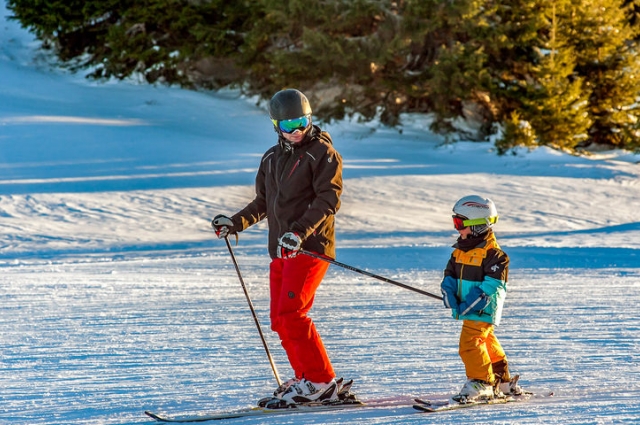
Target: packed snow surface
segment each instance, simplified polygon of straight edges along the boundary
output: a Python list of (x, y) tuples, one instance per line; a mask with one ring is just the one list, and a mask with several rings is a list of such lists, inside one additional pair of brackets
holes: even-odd
[[(2, 346), (0, 381), (0, 424), (152, 424), (144, 410), (173, 414), (213, 412), (247, 407), (276, 388), (276, 382), (226, 245), (214, 235), (208, 223), (216, 213), (232, 214), (252, 199), (254, 178), (261, 155), (276, 141), (264, 107), (233, 92), (205, 93), (126, 82), (93, 82), (60, 69), (35, 39), (14, 21), (4, 20), (10, 13), (2, 7), (0, 44), (0, 331)], [(501, 217), (495, 228), (501, 247), (512, 257), (509, 288), (502, 324), (496, 331), (523, 386), (540, 393), (554, 391), (554, 398), (428, 415), (417, 413), (409, 406), (236, 420), (232, 423), (379, 424), (433, 423), (438, 424), (627, 424), (640, 422), (640, 283), (639, 156), (617, 150), (580, 158), (544, 148), (497, 157), (490, 143), (446, 142), (429, 132), (427, 117), (407, 114), (401, 128), (389, 129), (376, 122), (362, 123), (355, 119), (323, 124), (344, 159), (345, 191), (337, 218), (338, 261), (436, 294), (455, 237), (450, 210), (457, 199), (472, 192), (493, 198)], [(466, 380), (457, 349), (460, 324), (439, 301), (333, 265), (316, 297), (312, 314), (340, 376), (355, 379), (354, 390), (363, 401), (454, 394)], [(234, 252), (282, 379), (292, 374), (275, 334), (269, 330), (267, 280), (266, 223), (242, 233)]]

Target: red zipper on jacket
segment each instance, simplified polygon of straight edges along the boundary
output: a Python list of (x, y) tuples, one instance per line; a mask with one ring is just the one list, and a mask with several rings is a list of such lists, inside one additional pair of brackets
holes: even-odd
[(290, 172), (287, 177), (288, 178), (290, 178), (293, 173), (299, 164), (302, 158), (302, 154), (292, 168)]

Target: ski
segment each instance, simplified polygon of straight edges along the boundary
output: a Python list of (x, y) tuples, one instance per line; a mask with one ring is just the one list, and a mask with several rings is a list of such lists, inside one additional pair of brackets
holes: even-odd
[(179, 423), (190, 423), (239, 418), (243, 417), (266, 416), (296, 414), (310, 412), (320, 412), (340, 410), (361, 407), (365, 404), (341, 404), (337, 405), (298, 405), (294, 407), (271, 409), (267, 408), (255, 407), (233, 411), (208, 414), (201, 414), (169, 417), (154, 413), (149, 411), (145, 411), (146, 415), (160, 422)]
[(453, 410), (474, 407), (482, 405), (499, 404), (504, 404), (509, 402), (522, 401), (511, 398), (504, 397), (506, 398), (501, 398), (463, 403), (459, 403), (454, 401), (447, 401), (439, 403), (423, 403), (418, 399), (415, 400), (417, 404), (412, 405), (414, 409), (424, 412), (436, 412)]
[(254, 407), (225, 412), (203, 413), (179, 415), (172, 416), (146, 411), (143, 413), (159, 422), (170, 423), (192, 423), (221, 420), (246, 417), (251, 417), (285, 415), (309, 413), (318, 413), (341, 410), (348, 410), (362, 408), (407, 408), (411, 406), (413, 402), (409, 397), (396, 397), (387, 399), (373, 400), (364, 402), (362, 401), (332, 404), (311, 403), (295, 405), (294, 407), (278, 408)]
[(447, 400), (440, 400), (436, 401), (426, 400), (418, 398), (414, 399), (415, 403), (412, 407), (418, 411), (430, 413), (454, 410), (488, 405), (503, 404), (515, 402), (523, 402), (533, 398), (554, 396), (552, 392), (545, 394), (538, 395), (531, 393), (526, 393), (516, 396), (507, 396), (485, 400), (474, 401), (463, 403), (457, 402), (451, 399)]
[(385, 408), (392, 409), (413, 407), (413, 412), (436, 412), (475, 407), (479, 406), (515, 402), (522, 402), (533, 398), (553, 396), (553, 392), (542, 395), (528, 394), (462, 404), (441, 398), (444, 396), (432, 395), (427, 398), (418, 398), (412, 399), (405, 396), (401, 396), (383, 399), (362, 401), (350, 401), (346, 403), (327, 404), (315, 403), (298, 404), (290, 407), (282, 408), (253, 407), (229, 411), (206, 413), (201, 413), (174, 415), (168, 415), (147, 411), (143, 412), (149, 417), (159, 422), (168, 423), (194, 423), (248, 417), (270, 416), (325, 412), (367, 408)]

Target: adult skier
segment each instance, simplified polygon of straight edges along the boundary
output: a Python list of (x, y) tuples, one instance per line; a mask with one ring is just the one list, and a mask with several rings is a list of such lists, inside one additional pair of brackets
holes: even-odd
[(452, 309), (453, 318), (463, 321), (459, 344), (459, 354), (465, 366), (466, 374), (468, 379), (458, 394), (452, 398), (459, 402), (469, 402), (509, 394), (518, 395), (523, 392), (517, 383), (518, 377), (511, 378), (509, 371), (507, 357), (500, 343), (494, 333), (494, 327), (500, 324), (503, 305), (507, 291), (509, 257), (499, 246), (492, 228), (498, 219), (497, 210), (492, 200), (476, 195), (462, 197), (453, 207), (453, 225), (460, 234), (445, 270), (441, 286), (445, 306)]
[(312, 306), (315, 294), (329, 266), (328, 262), (305, 255), (297, 255), (302, 248), (329, 258), (335, 259), (335, 231), (334, 216), (339, 209), (342, 190), (342, 158), (333, 145), (330, 135), (312, 123), (312, 110), (306, 95), (295, 89), (286, 89), (276, 93), (269, 102), (269, 114), (278, 138), (276, 144), (263, 154), (255, 182), (255, 198), (241, 210), (230, 217), (221, 214), (214, 217), (212, 224), (218, 237), (223, 238), (240, 232), (266, 218), (269, 226), (268, 249), (271, 258), (270, 269), (270, 310), (271, 328), (278, 334), (295, 376), (275, 389), (274, 396), (289, 405), (314, 401), (337, 400), (341, 389), (327, 352), (312, 320), (307, 314)]

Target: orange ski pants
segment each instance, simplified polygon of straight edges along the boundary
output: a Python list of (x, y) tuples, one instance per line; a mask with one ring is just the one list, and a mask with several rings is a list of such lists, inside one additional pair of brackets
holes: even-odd
[(465, 366), (466, 374), (468, 379), (478, 379), (494, 385), (497, 381), (504, 382), (508, 382), (511, 378), (509, 374), (506, 355), (500, 343), (494, 333), (494, 326), (488, 323), (468, 320), (464, 320), (460, 337), (459, 346), (459, 354)]
[(331, 381), (335, 376), (334, 370), (322, 341), (311, 318), (306, 315), (312, 307), (316, 291), (328, 269), (330, 263), (302, 254), (293, 258), (287, 259), (273, 259), (270, 265), (270, 317), (272, 330), (278, 333), (282, 345), (285, 350), (296, 378), (300, 379), (304, 378), (313, 382), (323, 383)]

